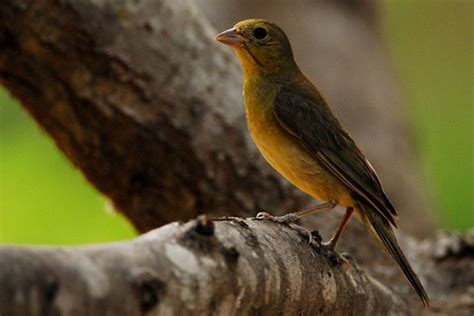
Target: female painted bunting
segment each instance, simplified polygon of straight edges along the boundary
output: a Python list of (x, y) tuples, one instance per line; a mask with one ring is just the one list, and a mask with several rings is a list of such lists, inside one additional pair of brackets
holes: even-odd
[(383, 244), (404, 273), (425, 306), (429, 306), (429, 299), (420, 281), (412, 269), (398, 244), (392, 228), (396, 226), (395, 219), (398, 214), (384, 192), (374, 169), (355, 144), (349, 135), (342, 127), (315, 86), (303, 75), (295, 61), (289, 41), (285, 34), (277, 25), (261, 19), (252, 19), (239, 22), (232, 28), (217, 35), (216, 40), (232, 47), (240, 60), (244, 74), (244, 96), (245, 110), (249, 131), (259, 150), (272, 167), (298, 188), (316, 199), (327, 202), (318, 206), (276, 218), (266, 213), (261, 213), (257, 216), (284, 222), (290, 222), (302, 216), (319, 211), (331, 209), (338, 205), (346, 207), (346, 212), (335, 234), (327, 244), (330, 248), (334, 247), (350, 217), (355, 210), (358, 217)]

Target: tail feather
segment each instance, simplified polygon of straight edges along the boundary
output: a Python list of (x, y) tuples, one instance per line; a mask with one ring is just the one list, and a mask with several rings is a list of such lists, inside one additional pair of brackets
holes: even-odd
[(370, 204), (362, 202), (358, 204), (362, 211), (363, 215), (367, 218), (368, 222), (373, 229), (377, 236), (386, 248), (392, 257), (397, 263), (404, 274), (422, 301), (425, 306), (429, 306), (430, 302), (427, 294), (419, 279), (411, 267), (406, 258), (397, 241), (389, 222), (380, 215), (378, 211), (374, 209)]

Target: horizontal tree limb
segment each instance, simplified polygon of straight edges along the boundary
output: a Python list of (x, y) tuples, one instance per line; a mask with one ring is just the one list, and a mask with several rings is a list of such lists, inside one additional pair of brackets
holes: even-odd
[(322, 246), (316, 234), (311, 244), (307, 236), (287, 226), (272, 222), (249, 219), (229, 219), (213, 222), (203, 216), (186, 224), (173, 223), (129, 241), (95, 246), (62, 248), (0, 247), (0, 315), (141, 315), (146, 312), (155, 315), (227, 315), (246, 314), (287, 315), (344, 314), (367, 315), (405, 313), (407, 309), (403, 301), (382, 285), (369, 277), (355, 265), (349, 257), (342, 257)]

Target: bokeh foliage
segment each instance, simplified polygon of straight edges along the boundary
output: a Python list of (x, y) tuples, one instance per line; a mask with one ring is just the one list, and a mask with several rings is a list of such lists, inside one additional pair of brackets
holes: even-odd
[(2, 90), (0, 94), (0, 243), (41, 244), (78, 244), (118, 240), (131, 237), (134, 233), (128, 222), (119, 215), (111, 212), (106, 212), (106, 202), (62, 154), (56, 147), (53, 141), (36, 124), (23, 109)]
[(474, 159), (474, 93), (474, 2), (467, 0), (437, 1), (389, 0), (384, 2), (385, 33), (395, 68), (398, 72), (403, 93), (407, 98), (407, 111), (416, 135), (415, 144), (418, 152), (419, 162), (425, 177), (425, 182), (433, 193), (435, 208), (440, 209), (439, 219), (441, 226), (448, 229), (466, 230), (474, 225), (474, 209), (473, 205), (474, 191)]
[[(474, 226), (473, 193), (473, 86), (473, 4), (469, 1), (437, 1), (387, 0), (383, 2), (384, 33), (404, 94), (407, 98), (407, 110), (415, 132), (415, 140), (419, 161), (427, 184), (433, 192), (434, 202), (440, 212), (440, 223), (443, 228), (461, 230)], [(129, 238), (134, 235), (133, 229), (121, 216), (105, 211), (106, 202), (60, 152), (53, 143), (4, 90), (0, 90), (0, 243), (39, 244), (78, 244), (108, 241)]]

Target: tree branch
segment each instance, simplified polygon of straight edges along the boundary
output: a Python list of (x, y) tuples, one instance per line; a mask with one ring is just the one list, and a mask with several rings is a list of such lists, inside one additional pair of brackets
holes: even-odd
[(303, 197), (266, 166), (244, 132), (239, 72), (231, 53), (218, 49), (213, 40), (213, 31), (194, 7), (184, 0), (127, 2), (105, 1), (51, 1), (4, 1), (0, 6), (0, 48), (0, 80), (21, 102), (71, 160), (99, 190), (109, 197), (117, 208), (142, 232), (175, 220), (192, 218), (201, 210), (224, 214), (231, 208), (238, 214), (252, 214), (264, 205), (270, 207), (295, 208), (303, 202)]
[(349, 257), (343, 258), (321, 245), (319, 239), (308, 244), (308, 238), (287, 226), (271, 222), (248, 219), (230, 219), (213, 223), (203, 217), (185, 224), (173, 223), (148, 233), (134, 240), (114, 244), (72, 248), (46, 248), (0, 247), (0, 314), (5, 315), (141, 315), (146, 312), (155, 315), (219, 315), (274, 314), (295, 315), (338, 314), (375, 315), (379, 314), (406, 313), (407, 309), (402, 300), (380, 284), (369, 277), (354, 264)]

